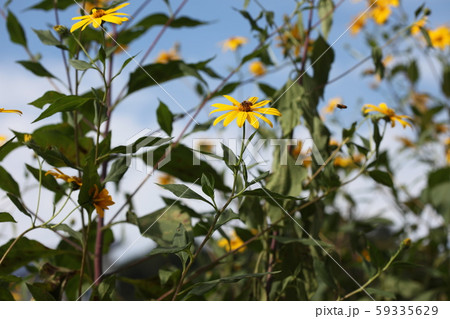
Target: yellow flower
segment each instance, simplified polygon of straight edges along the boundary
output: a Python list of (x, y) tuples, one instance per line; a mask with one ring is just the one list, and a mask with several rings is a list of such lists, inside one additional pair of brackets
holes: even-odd
[(32, 135), (30, 134), (25, 134), (24, 137), (24, 142), (27, 143), (30, 141), (31, 141), (32, 137)]
[(435, 125), (435, 129), (438, 134), (445, 133), (449, 130), (448, 129), (447, 125), (446, 125), (442, 123), (436, 123)]
[(92, 201), (98, 215), (103, 218), (104, 216), (104, 210), (110, 209), (107, 207), (115, 204), (115, 202), (111, 200), (113, 199), (112, 198), (107, 189), (105, 187), (100, 193), (97, 185), (94, 185), (94, 188), (90, 190), (91, 195), (93, 191)]
[[(223, 238), (217, 242), (219, 247), (223, 247), (228, 252), (236, 249), (243, 245), (244, 243), (241, 238), (237, 236), (238, 235), (234, 232), (228, 237), (230, 237), (230, 241), (224, 238)], [(246, 250), (246, 246), (244, 246), (237, 251), (242, 252)]]
[(340, 144), (338, 141), (332, 138), (331, 138), (329, 142), (329, 145), (332, 146), (339, 146)]
[(359, 15), (353, 19), (350, 29), (351, 35), (355, 35), (359, 33), (361, 29), (365, 26), (367, 19), (367, 15), (365, 14)]
[(414, 35), (420, 32), (420, 28), (425, 26), (428, 17), (426, 15), (419, 20), (414, 23), (411, 27), (411, 34)]
[(450, 29), (446, 26), (441, 26), (433, 30), (429, 30), (428, 32), (431, 42), (433, 46), (442, 50), (444, 50), (446, 46), (450, 46)]
[(340, 97), (336, 97), (331, 99), (330, 99), (327, 105), (323, 110), (323, 113), (327, 114), (332, 113), (335, 109), (337, 104), (341, 104), (342, 103), (342, 99)]
[(20, 115), (24, 114), (21, 111), (17, 110), (7, 110), (3, 108), (0, 108), (0, 113), (16, 113)]
[(180, 57), (178, 53), (178, 47), (180, 47), (176, 44), (175, 46), (168, 51), (161, 51), (155, 61), (157, 63), (165, 64), (171, 61), (181, 60), (180, 59)]
[(237, 37), (232, 37), (228, 39), (223, 42), (223, 49), (226, 50), (236, 51), (237, 49), (248, 42), (248, 39), (244, 37), (236, 36)]
[(377, 2), (372, 9), (371, 12), (373, 20), (378, 24), (384, 24), (390, 16), (391, 12), (389, 5), (385, 5), (384, 2), (379, 3)]
[(124, 13), (116, 13), (116, 11), (130, 4), (128, 3), (124, 3), (112, 9), (105, 10), (101, 9), (92, 9), (92, 13), (90, 15), (86, 15), (72, 18), (72, 20), (81, 20), (73, 25), (70, 31), (73, 32), (78, 29), (82, 27), (82, 31), (90, 24), (92, 24), (94, 28), (99, 28), (104, 21), (120, 25), (123, 22), (129, 19), (125, 17), (118, 17), (124, 15), (129, 15)]
[[(69, 176), (61, 172), (59, 169), (55, 168), (56, 172), (51, 170), (46, 172), (45, 176), (50, 175), (54, 176), (56, 178), (62, 179), (68, 183), (72, 183), (72, 182), (78, 185), (78, 186), (82, 186), (82, 182), (81, 178), (74, 176)], [(26, 140), (26, 136), (24, 139)], [(31, 139), (31, 134), (30, 137)]]
[(297, 23), (293, 25), (288, 26), (290, 27), (280, 36), (276, 38), (281, 42), (276, 45), (283, 48), (283, 54), (286, 55), (288, 51), (290, 51), (293, 47), (294, 51), (294, 56), (299, 56), (302, 45), (302, 37), (300, 33)]
[(221, 121), (224, 120), (224, 127), (228, 126), (233, 120), (237, 118), (237, 123), (238, 127), (242, 127), (246, 120), (255, 128), (258, 129), (259, 127), (259, 122), (257, 118), (259, 118), (273, 127), (273, 125), (270, 120), (269, 120), (259, 113), (278, 116), (281, 116), (281, 114), (277, 109), (273, 108), (260, 108), (271, 101), (266, 100), (256, 103), (258, 99), (257, 97), (252, 97), (240, 103), (236, 100), (230, 96), (224, 95), (233, 105), (229, 105), (218, 103), (212, 105), (212, 106), (218, 108), (209, 113), (211, 114), (217, 112), (230, 111), (220, 116), (215, 120), (213, 124), (214, 126)]
[(175, 181), (174, 177), (168, 174), (165, 174), (158, 177), (158, 183), (162, 185), (164, 185), (173, 184)]
[(261, 76), (265, 74), (266, 72), (266, 70), (263, 63), (259, 61), (255, 61), (250, 64), (249, 69), (252, 74), (256, 76)]
[(0, 146), (2, 146), (5, 142), (7, 139), (7, 137), (3, 135), (0, 135)]
[(364, 114), (375, 111), (385, 115), (385, 118), (391, 122), (391, 126), (394, 127), (395, 125), (395, 121), (399, 122), (404, 128), (408, 126), (412, 127), (412, 125), (408, 122), (403, 119), (412, 119), (408, 116), (404, 115), (397, 115), (393, 109), (386, 107), (388, 106), (384, 103), (380, 103), (378, 106), (367, 104), (363, 106), (363, 110)]

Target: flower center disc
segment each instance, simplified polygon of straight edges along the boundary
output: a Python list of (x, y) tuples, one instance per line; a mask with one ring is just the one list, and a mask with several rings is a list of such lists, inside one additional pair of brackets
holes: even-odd
[(93, 9), (92, 12), (92, 17), (95, 19), (100, 18), (105, 15), (105, 11), (101, 9)]
[(253, 103), (248, 101), (244, 101), (240, 104), (239, 109), (240, 111), (249, 112), (253, 111), (252, 110)]
[(395, 116), (395, 111), (392, 109), (388, 108), (386, 112), (386, 115), (389, 117)]

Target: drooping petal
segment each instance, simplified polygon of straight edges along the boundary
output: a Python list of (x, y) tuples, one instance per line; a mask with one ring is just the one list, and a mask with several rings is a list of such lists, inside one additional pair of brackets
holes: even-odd
[(70, 32), (72, 32), (84, 26), (83, 31), (86, 26), (87, 25), (92, 22), (91, 21), (90, 19), (86, 19), (81, 21), (80, 21), (76, 23), (71, 27)]
[(257, 102), (258, 98), (256, 97), (251, 97), (247, 100), (253, 104), (255, 104)]
[(241, 112), (237, 111), (231, 111), (233, 112), (229, 112), (226, 118), (223, 123), (224, 127), (228, 126), (239, 114)]
[(213, 127), (214, 126), (224, 119), (228, 116), (228, 113), (224, 114), (223, 114), (217, 118), (216, 119), (213, 123)]
[(237, 111), (238, 109), (237, 107), (231, 106), (224, 106), (210, 112), (209, 115), (216, 112), (229, 111)]
[(105, 11), (106, 14), (108, 14), (116, 11), (124, 7), (129, 5), (131, 3), (124, 3), (116, 7)]
[(232, 97), (227, 95), (222, 95), (231, 102), (234, 104), (232, 105), (239, 106), (240, 104), (237, 100)]
[(238, 127), (242, 127), (245, 122), (248, 113), (246, 112), (239, 112), (238, 116), (237, 117), (237, 123)]
[(260, 108), (252, 111), (255, 112), (256, 112), (269, 115), (281, 116), (281, 114), (277, 109), (273, 108)]
[(273, 127), (273, 126), (272, 122), (263, 116), (257, 113), (255, 113), (253, 112), (252, 114), (257, 117), (261, 119), (265, 122), (271, 126), (269, 127)]
[(263, 100), (265, 101), (261, 101), (257, 103), (252, 106), (252, 109), (261, 107), (269, 103), (271, 101), (267, 100)]
[[(216, 103), (210, 106), (217, 107), (227, 107), (231, 106), (226, 104), (220, 103)], [(235, 107), (234, 105), (233, 107)]]
[(104, 16), (105, 17), (93, 19), (92, 24), (94, 28), (99, 28), (101, 26), (102, 22), (102, 20), (106, 17)]
[(247, 117), (247, 121), (256, 129), (260, 128), (259, 127), (259, 123), (258, 119), (252, 114), (254, 114), (256, 113), (248, 112)]

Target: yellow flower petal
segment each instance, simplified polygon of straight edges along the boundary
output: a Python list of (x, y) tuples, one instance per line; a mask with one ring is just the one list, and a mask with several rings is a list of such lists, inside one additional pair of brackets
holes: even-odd
[(256, 97), (251, 97), (247, 100), (253, 104), (255, 104), (257, 102), (258, 98)]
[(279, 116), (281, 116), (281, 114), (277, 109), (273, 108), (260, 108), (253, 111), (256, 112), (264, 114)]
[(232, 97), (227, 95), (222, 95), (231, 102), (234, 104), (232, 105), (239, 106), (240, 104), (237, 100)]
[(261, 119), (267, 123), (268, 124), (273, 128), (273, 125), (271, 121), (263, 116), (257, 113), (251, 113), (255, 116)]
[(131, 3), (124, 3), (116, 7), (105, 11), (105, 12), (109, 14), (110, 13), (114, 12), (124, 7), (129, 5)]
[(238, 127), (242, 127), (247, 117), (248, 112), (239, 112), (238, 116), (237, 117), (237, 123)]
[(262, 101), (253, 105), (252, 108), (253, 109), (261, 107), (269, 103), (271, 101), (267, 100), (263, 100), (265, 101)]
[(238, 109), (237, 107), (231, 106), (227, 106), (225, 107), (221, 107), (217, 109), (210, 112), (209, 114), (216, 113), (214, 112), (230, 111), (230, 110), (237, 111)]
[(235, 111), (227, 113), (228, 115), (224, 121), (223, 126), (224, 124), (224, 127), (228, 126), (239, 114), (241, 112), (237, 111)]
[(255, 113), (249, 112), (248, 113), (247, 121), (256, 129), (260, 128), (259, 127), (259, 122), (257, 118), (253, 115)]
[(228, 113), (224, 114), (223, 114), (216, 119), (213, 123), (213, 127), (214, 126), (218, 123), (224, 119), (228, 116)]

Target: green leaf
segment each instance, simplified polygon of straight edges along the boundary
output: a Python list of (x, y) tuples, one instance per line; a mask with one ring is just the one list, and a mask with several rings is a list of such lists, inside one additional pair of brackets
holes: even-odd
[(17, 61), (17, 62), (37, 76), (55, 78), (52, 74), (43, 67), (39, 62), (27, 61)]
[(119, 182), (122, 178), (128, 169), (128, 165), (126, 157), (122, 157), (113, 162), (113, 163), (104, 181), (104, 183), (111, 182), (119, 183)]
[(303, 198), (292, 197), (294, 196), (289, 196), (277, 193), (269, 190), (269, 189), (262, 187), (262, 188), (251, 190), (244, 191), (240, 196), (240, 197), (245, 196), (253, 196), (265, 198), (269, 201), (270, 201), (276, 205), (277, 205), (278, 201), (274, 201), (277, 200), (300, 200)]
[(275, 89), (269, 85), (264, 83), (257, 83), (258, 86), (261, 91), (265, 94), (267, 98), (273, 98), (275, 96), (276, 90), (277, 89)]
[(10, 11), (8, 11), (7, 20), (7, 27), (11, 41), (14, 43), (27, 47), (27, 43), (26, 36), (24, 30), (14, 14)]
[(70, 236), (76, 239), (81, 243), (83, 242), (83, 237), (81, 232), (77, 231), (76, 231), (69, 226), (65, 224), (62, 224), (55, 226), (53, 224), (49, 224), (48, 227), (53, 229), (57, 231), (60, 231), (68, 233)]
[(392, 188), (394, 185), (390, 174), (386, 172), (378, 170), (368, 171), (370, 177), (378, 183), (379, 183)]
[(318, 90), (318, 95), (323, 97), (324, 87), (328, 81), (329, 75), (330, 70), (335, 57), (333, 49), (329, 45), (321, 35), (314, 41), (313, 48), (311, 59), (314, 63), (312, 66), (314, 73), (313, 79), (314, 79), (316, 85), (322, 88)]
[(29, 104), (41, 109), (47, 104), (51, 104), (55, 102), (57, 100), (67, 95), (54, 91), (47, 91), (43, 96), (39, 98), (34, 101), (29, 103)]
[(55, 2), (54, 0), (44, 0), (33, 6), (28, 8), (28, 10), (33, 9), (39, 9), (47, 11), (54, 10), (55, 6), (55, 4), (57, 9), (64, 9), (74, 4), (74, 0), (59, 0)]
[(56, 46), (61, 48), (65, 48), (65, 46), (61, 45), (60, 41), (55, 37), (54, 36), (50, 30), (40, 30), (32, 29), (37, 35), (43, 44), (51, 46)]
[(372, 59), (375, 67), (375, 71), (380, 77), (382, 79), (384, 78), (384, 74), (385, 68), (383, 63), (382, 60), (383, 59), (382, 52), (381, 48), (380, 48), (376, 46), (372, 48)]
[(18, 209), (27, 216), (31, 218), (31, 216), (27, 210), (22, 204), (19, 198), (16, 196), (10, 193), (7, 194), (8, 197), (11, 201), (16, 207)]
[(164, 254), (172, 254), (180, 252), (184, 250), (190, 246), (191, 244), (192, 243), (188, 243), (183, 246), (175, 247), (157, 247), (152, 250), (149, 254), (151, 257), (151, 255)]
[(13, 178), (1, 165), (0, 168), (0, 188), (7, 192), (14, 194), (16, 196), (20, 196), (20, 191), (19, 186), (15, 180)]
[(163, 208), (149, 214), (138, 218), (134, 213), (128, 211), (127, 218), (127, 222), (137, 225), (142, 235), (155, 241), (159, 246), (166, 247), (174, 247), (173, 241), (180, 224), (182, 224), (187, 232), (192, 232), (191, 219), (189, 214), (176, 204), (174, 204)]
[(10, 153), (17, 148), (23, 145), (22, 144), (22, 143), (15, 142), (11, 142), (16, 138), (14, 137), (13, 137), (0, 146), (0, 162)]
[(93, 188), (97, 185), (99, 191), (101, 191), (100, 177), (97, 170), (94, 159), (90, 157), (86, 160), (86, 164), (83, 169), (83, 183), (81, 187), (78, 199), (78, 203), (88, 210), (88, 211), (92, 213), (93, 207), (90, 203), (91, 199), (91, 192)]
[(11, 222), (16, 223), (15, 219), (8, 213), (5, 212), (1, 212), (0, 215), (0, 222)]
[(85, 61), (81, 60), (70, 59), (69, 62), (69, 64), (77, 70), (84, 71), (88, 69), (93, 68), (93, 66), (89, 63)]
[(229, 147), (222, 143), (221, 142), (221, 146), (223, 151), (223, 158), (227, 166), (231, 169), (237, 165), (238, 161), (238, 159), (234, 153)]
[(189, 292), (187, 296), (191, 295), (195, 295), (202, 296), (206, 293), (214, 288), (221, 283), (232, 283), (237, 282), (243, 279), (252, 278), (257, 278), (265, 276), (269, 274), (276, 274), (281, 271), (276, 271), (274, 272), (256, 273), (225, 277), (218, 279), (210, 281), (197, 283), (191, 286)]
[(135, 59), (136, 55), (133, 56), (125, 60), (120, 69), (114, 76), (112, 79), (113, 80), (121, 74), (123, 70), (131, 61)]
[(68, 95), (70, 96), (65, 96), (57, 100), (53, 103), (45, 110), (40, 114), (38, 118), (33, 121), (34, 123), (43, 119), (51, 116), (59, 112), (73, 111), (79, 108), (84, 104), (90, 100), (89, 98), (85, 98), (73, 95)]
[(202, 187), (202, 191), (208, 196), (212, 199), (214, 200), (214, 184), (215, 182), (213, 177), (208, 177), (207, 175), (203, 174), (202, 173), (201, 181)]
[(235, 213), (230, 209), (226, 209), (220, 216), (214, 228), (214, 230), (216, 230), (230, 221), (236, 219), (240, 219), (239, 215)]
[(229, 95), (242, 83), (239, 82), (230, 82), (225, 85), (219, 90), (210, 97), (211, 98), (218, 96)]
[(190, 188), (183, 184), (171, 184), (165, 185), (157, 184), (161, 187), (168, 190), (178, 197), (181, 198), (200, 200), (212, 205), (210, 202), (198, 194)]
[(55, 299), (49, 291), (51, 290), (50, 282), (41, 283), (37, 282), (31, 284), (27, 283), (27, 286), (31, 294), (36, 301), (56, 301)]
[(130, 94), (141, 89), (166, 82), (178, 78), (185, 76), (193, 76), (204, 82), (198, 71), (205, 70), (207, 63), (211, 61), (210, 59), (193, 64), (187, 64), (182, 61), (170, 61), (165, 64), (156, 63), (137, 68), (135, 71), (130, 74), (128, 85), (128, 94)]
[[(53, 250), (46, 247), (37, 241), (33, 240), (23, 237), (17, 241), (14, 247), (9, 253), (3, 262), (0, 268), (0, 274), (9, 274), (33, 261), (37, 261), (41, 259), (59, 254), (63, 254), (66, 252), (62, 250)], [(13, 238), (8, 242), (0, 247), (0, 256), (3, 256), (6, 250), (7, 250), (14, 240)]]
[(331, 28), (332, 22), (333, 13), (334, 5), (332, 0), (320, 0), (318, 4), (318, 14), (321, 21), (321, 28), (325, 39), (327, 39)]
[(442, 91), (446, 97), (450, 97), (450, 65), (445, 65), (445, 67), (443, 69), (442, 83), (441, 86)]
[(172, 129), (173, 129), (172, 125), (174, 117), (167, 105), (160, 101), (160, 103), (156, 113), (157, 113), (157, 120), (162, 130), (166, 132), (169, 137), (172, 133)]

